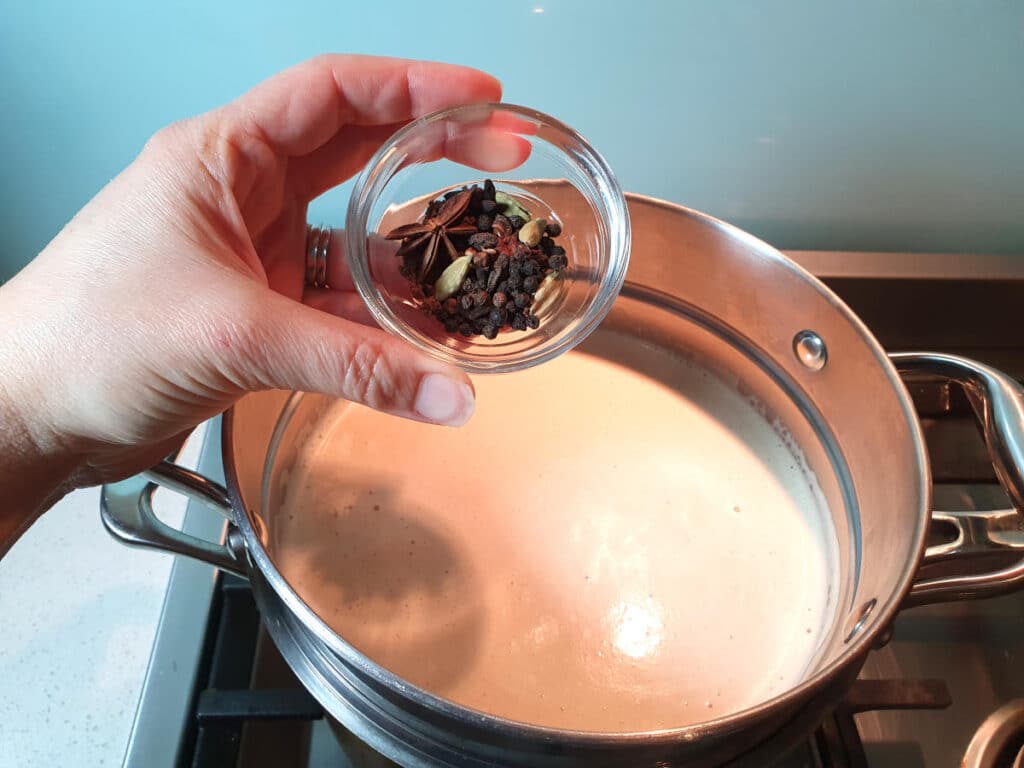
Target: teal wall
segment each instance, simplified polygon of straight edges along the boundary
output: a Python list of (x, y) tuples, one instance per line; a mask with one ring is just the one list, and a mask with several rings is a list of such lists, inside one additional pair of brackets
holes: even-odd
[[(737, 224), (781, 247), (985, 251), (1024, 254), (1024, 3), (887, 0), (845, 3), (806, 1), (609, 2), (605, 0), (333, 2), (207, 0), (85, 3), (9, 0), (0, 16), (0, 131), (4, 160), (0, 181), (0, 280), (9, 276), (43, 246), (80, 205), (135, 155), (149, 134), (165, 123), (215, 106), (276, 71), (316, 53), (333, 50), (437, 58), (484, 67), (504, 80), (507, 99), (553, 113), (585, 133), (610, 160), (625, 188), (697, 207)], [(348, 190), (341, 188), (316, 203), (312, 217), (340, 224)]]

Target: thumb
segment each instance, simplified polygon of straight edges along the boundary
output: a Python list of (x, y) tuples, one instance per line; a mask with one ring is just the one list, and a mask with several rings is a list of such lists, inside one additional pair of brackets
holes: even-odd
[(243, 331), (244, 343), (231, 345), (221, 353), (230, 359), (224, 361), (240, 386), (247, 390), (274, 389), (293, 389), (339, 397), (399, 416), (442, 425), (459, 426), (468, 421), (474, 411), (475, 395), (470, 379), (461, 371), (437, 361), (381, 330), (345, 320), (268, 292), (264, 305)]

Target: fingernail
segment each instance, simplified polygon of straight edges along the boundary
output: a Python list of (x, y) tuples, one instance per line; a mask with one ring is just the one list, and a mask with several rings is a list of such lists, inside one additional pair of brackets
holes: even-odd
[(452, 379), (442, 374), (435, 373), (424, 376), (419, 383), (414, 404), (416, 414), (427, 421), (450, 426), (460, 426), (468, 421), (474, 411), (475, 399), (473, 391), (467, 384)]

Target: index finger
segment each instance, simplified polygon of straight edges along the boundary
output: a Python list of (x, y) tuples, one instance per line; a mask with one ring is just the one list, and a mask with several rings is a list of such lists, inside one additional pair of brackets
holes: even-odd
[(286, 156), (306, 155), (326, 143), (345, 125), (381, 125), (401, 123), (440, 109), (460, 104), (501, 100), (501, 85), (496, 79), (478, 70), (456, 65), (400, 59), (352, 55), (330, 54), (314, 58), (270, 78), (240, 97), (232, 106), (245, 127), (270, 144), (275, 151)]

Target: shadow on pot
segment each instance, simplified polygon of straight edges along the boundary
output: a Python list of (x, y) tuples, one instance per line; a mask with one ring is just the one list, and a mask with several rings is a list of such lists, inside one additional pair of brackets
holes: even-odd
[(471, 669), (477, 655), (483, 628), (481, 597), (468, 558), (462, 556), (444, 530), (427, 524), (429, 518), (386, 482), (362, 477), (357, 486), (332, 464), (317, 468), (317, 488), (301, 490), (302, 509), (287, 504), (274, 518), (271, 553), (277, 565), (302, 598), (337, 633), (359, 650), (373, 649), (373, 660), (405, 679), (442, 695)]

